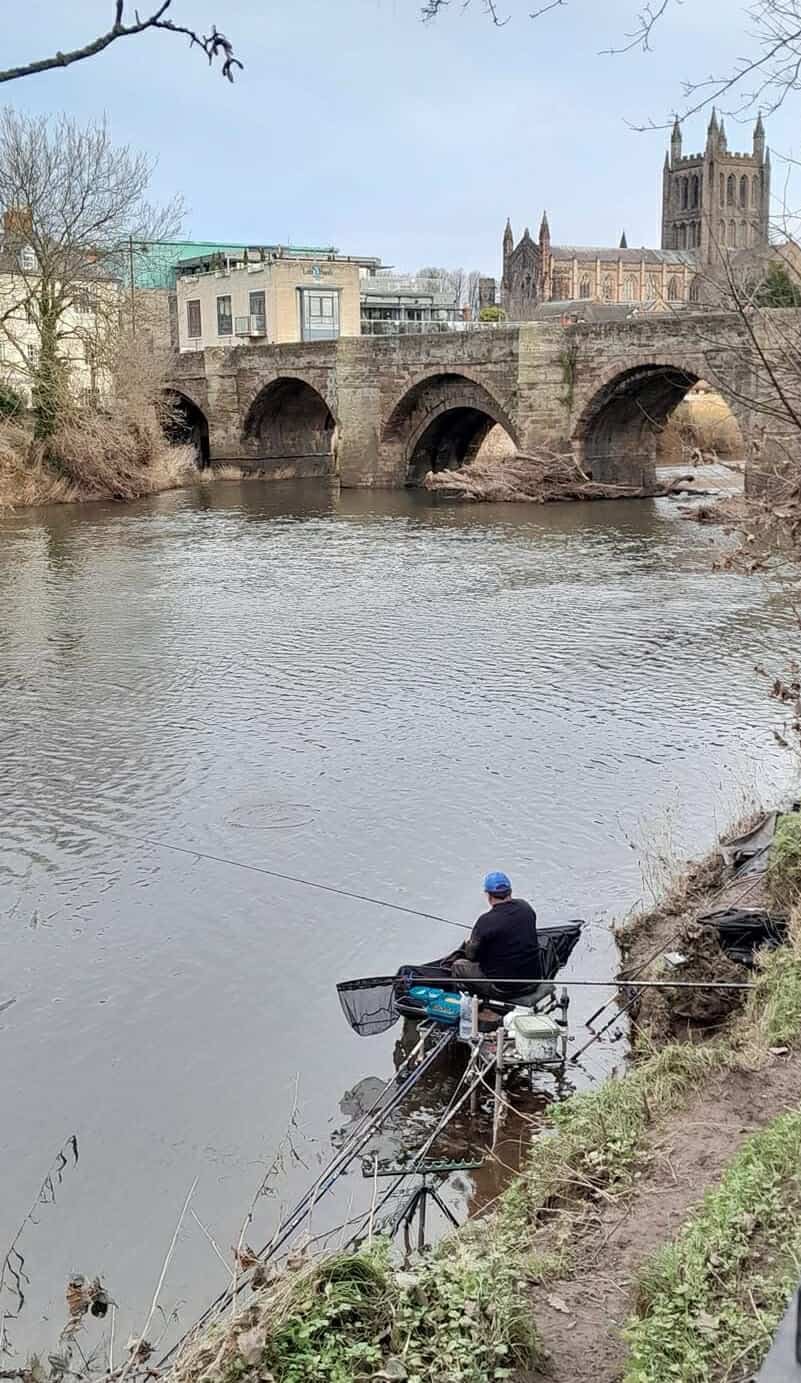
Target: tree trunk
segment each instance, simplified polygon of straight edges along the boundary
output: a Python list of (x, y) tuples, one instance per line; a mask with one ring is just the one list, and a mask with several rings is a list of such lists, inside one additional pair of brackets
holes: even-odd
[(59, 328), (60, 312), (54, 301), (54, 295), (43, 281), (39, 299), (39, 352), (33, 373), (32, 402), (35, 422), (34, 434), (37, 439), (46, 441), (52, 437), (60, 421), (65, 399), (65, 366), (59, 355)]

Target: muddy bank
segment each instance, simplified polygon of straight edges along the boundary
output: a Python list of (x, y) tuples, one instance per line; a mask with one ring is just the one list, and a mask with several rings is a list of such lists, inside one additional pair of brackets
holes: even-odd
[(652, 498), (670, 495), (706, 493), (692, 487), (693, 476), (689, 474), (654, 483), (648, 487), (594, 482), (572, 456), (547, 453), (527, 455), (521, 453), (511, 457), (494, 457), (480, 458), (458, 470), (430, 471), (422, 482), (426, 490), (457, 500), (477, 502), (526, 502), (535, 503)]
[[(700, 1094), (679, 1111), (655, 1124), (641, 1148), (644, 1171), (633, 1192), (603, 1200), (575, 1212), (569, 1229), (574, 1270), (530, 1290), (531, 1309), (536, 1319), (544, 1361), (528, 1377), (553, 1383), (584, 1383), (591, 1358), (593, 1383), (616, 1383), (623, 1375), (629, 1354), (623, 1332), (637, 1307), (640, 1273), (663, 1244), (670, 1242), (702, 1197), (719, 1183), (724, 1170), (749, 1137), (788, 1110), (797, 1109), (801, 1072), (801, 1053), (796, 1051), (757, 1071), (731, 1070), (713, 1076)], [(547, 1251), (547, 1233), (540, 1235), (541, 1252)]]

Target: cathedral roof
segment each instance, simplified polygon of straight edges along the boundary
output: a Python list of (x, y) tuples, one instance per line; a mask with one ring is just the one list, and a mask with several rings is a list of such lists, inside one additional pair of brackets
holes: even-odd
[(552, 260), (562, 260), (593, 261), (597, 260), (619, 262), (626, 264), (652, 264), (695, 265), (697, 257), (695, 252), (641, 248), (599, 247), (555, 245), (551, 247)]

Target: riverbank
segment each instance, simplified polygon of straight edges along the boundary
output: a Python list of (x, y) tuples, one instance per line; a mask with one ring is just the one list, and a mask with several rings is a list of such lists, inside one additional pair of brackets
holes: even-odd
[[(801, 1185), (796, 1174), (801, 1147), (798, 1087), (801, 1076), (801, 913), (794, 911), (785, 945), (761, 956), (747, 999), (701, 1031), (686, 1018), (684, 1037), (665, 1037), (646, 1013), (628, 1074), (552, 1106), (518, 1175), (492, 1215), (466, 1226), (410, 1271), (397, 1271), (380, 1245), (318, 1266), (299, 1256), (292, 1271), (259, 1289), (237, 1320), (217, 1325), (187, 1349), (173, 1373), (176, 1383), (229, 1383), (242, 1378), (271, 1378), (276, 1383), (343, 1383), (347, 1380), (393, 1379), (410, 1383), (487, 1383), (494, 1379), (585, 1383), (591, 1358), (593, 1383), (660, 1383), (671, 1375), (690, 1383), (720, 1383), (750, 1377), (766, 1350), (796, 1276)], [(725, 848), (688, 871), (658, 907), (627, 925), (626, 965), (643, 979), (642, 950), (656, 950), (648, 965), (658, 968), (669, 945), (692, 940), (693, 917), (716, 905), (733, 879)], [(767, 889), (785, 886), (801, 855), (796, 820), (781, 847), (782, 875), (768, 874)]]
[(156, 417), (146, 414), (136, 419), (90, 413), (61, 426), (46, 447), (34, 440), (28, 424), (11, 421), (0, 423), (0, 511), (23, 507), (107, 500), (128, 501), (187, 485), (197, 474), (193, 448), (167, 440)]

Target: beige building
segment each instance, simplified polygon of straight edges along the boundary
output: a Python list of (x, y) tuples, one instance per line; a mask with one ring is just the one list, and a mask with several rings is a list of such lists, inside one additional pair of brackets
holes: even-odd
[(279, 246), (246, 249), (241, 255), (217, 253), (176, 264), (177, 331), (180, 352), (263, 342), (294, 342), (332, 339), (341, 336), (358, 336), (361, 332), (361, 282), (381, 264), (378, 259), (346, 257), (335, 252), (310, 253)]

